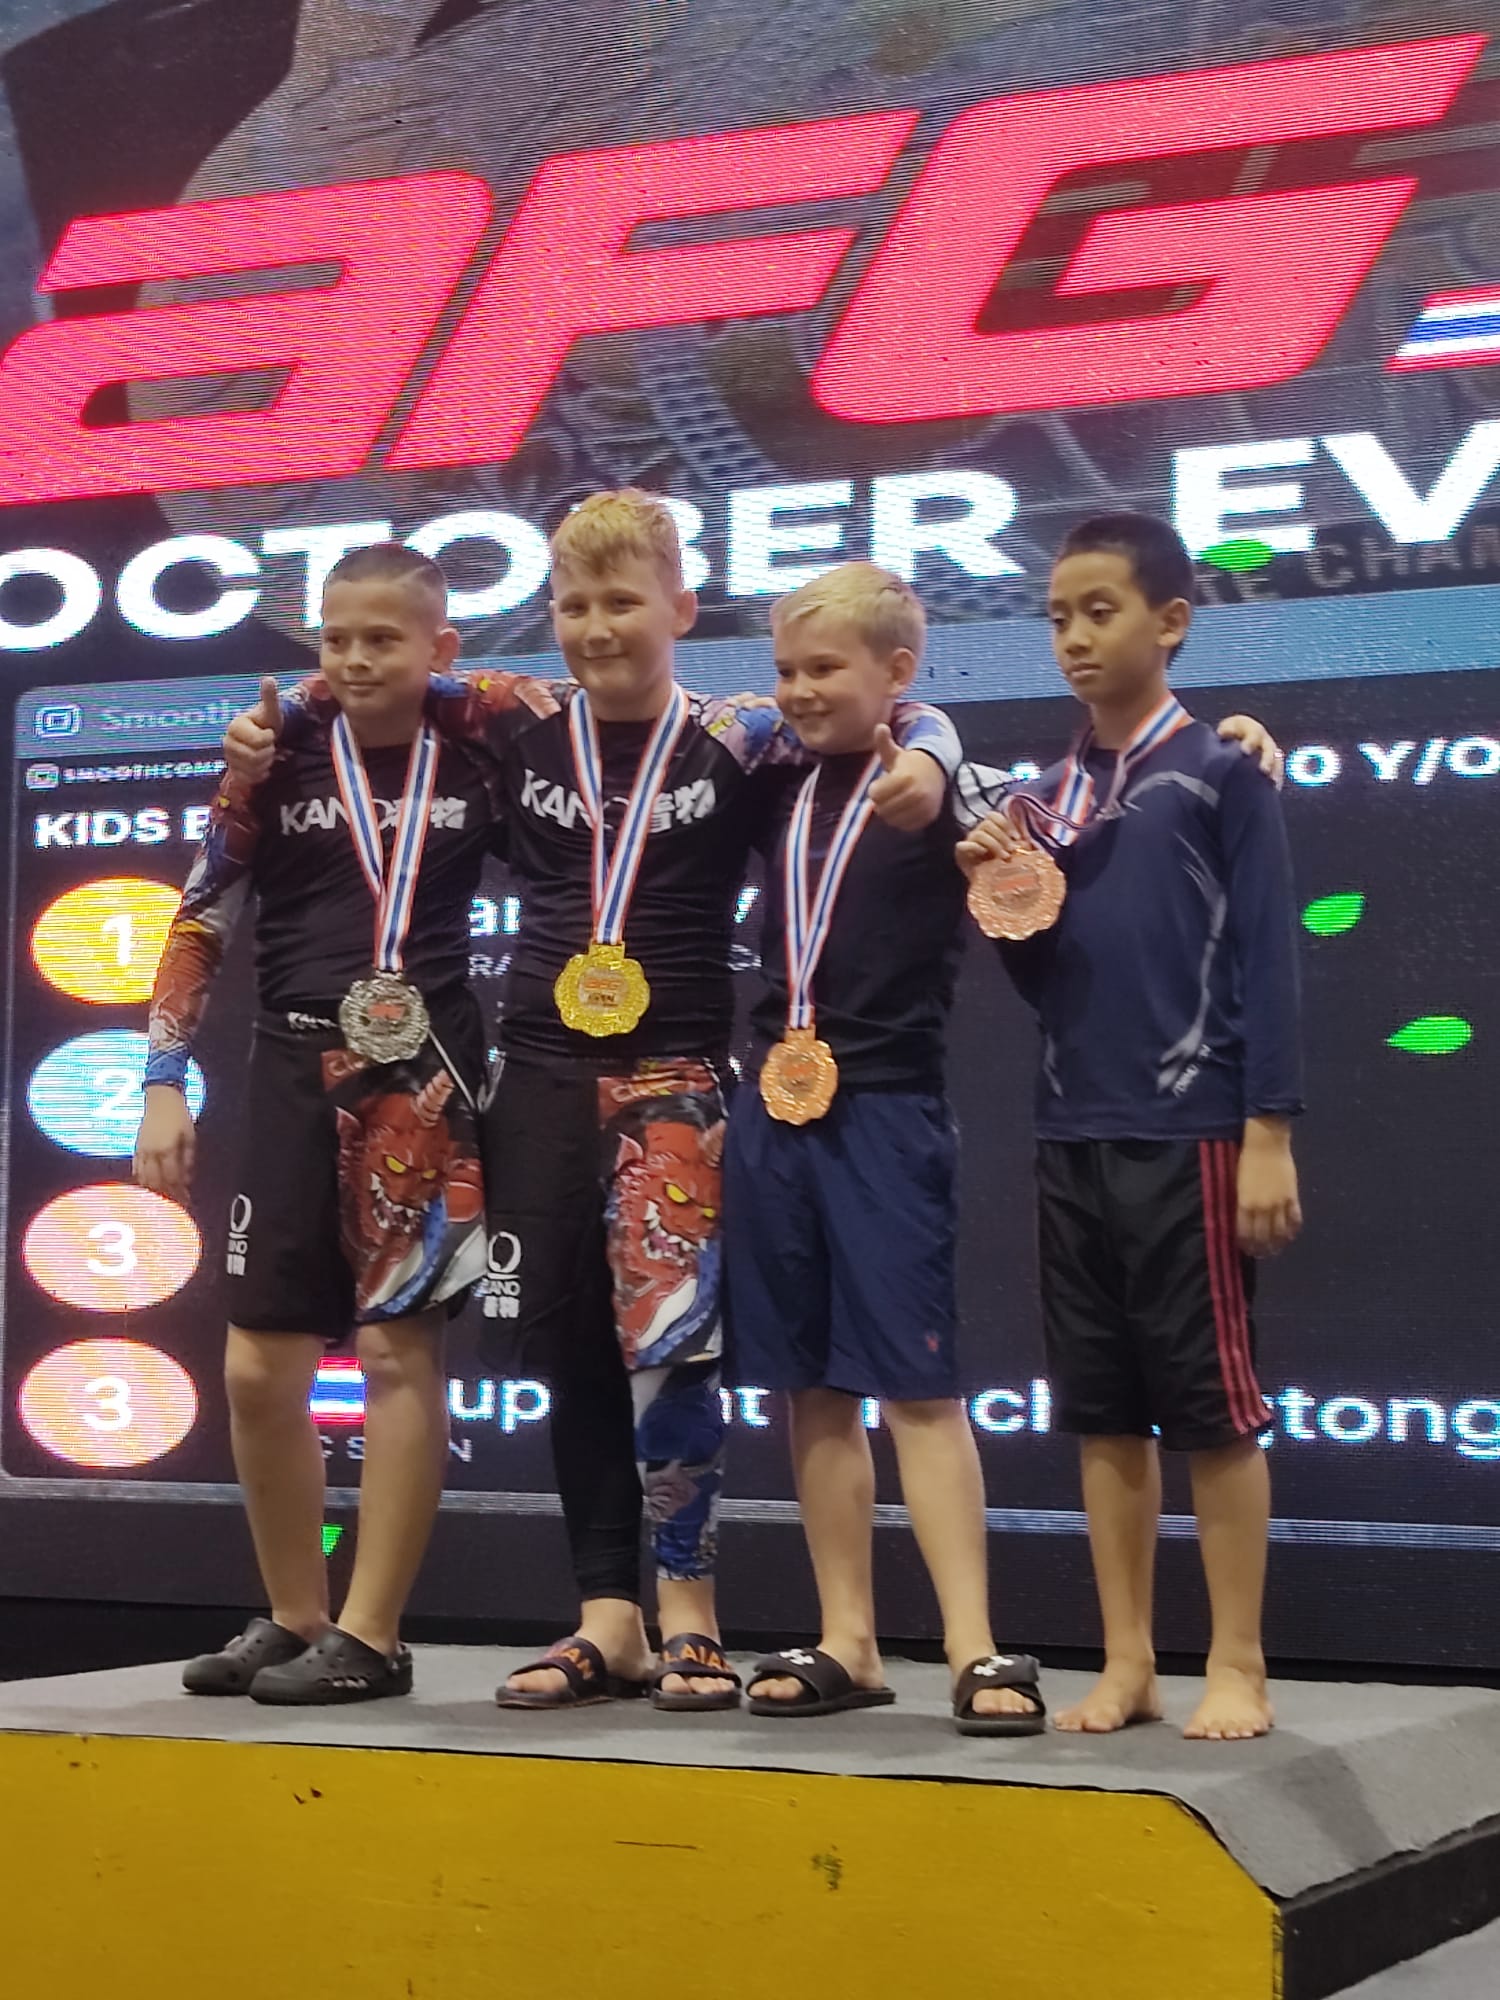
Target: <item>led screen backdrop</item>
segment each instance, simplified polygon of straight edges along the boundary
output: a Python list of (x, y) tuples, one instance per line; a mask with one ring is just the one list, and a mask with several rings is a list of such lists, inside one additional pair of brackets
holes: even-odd
[[(923, 692), (950, 707), (974, 757), (1011, 768), (1047, 762), (1071, 730), (1039, 616), (1049, 551), (1070, 520), (1112, 504), (1168, 511), (1201, 558), (1203, 608), (1179, 679), (1199, 713), (1259, 712), (1291, 750), (1287, 800), (1302, 905), (1311, 1109), (1300, 1138), (1308, 1231), (1264, 1282), (1260, 1320), (1278, 1498), (1271, 1640), (1281, 1654), (1495, 1662), (1500, 1453), (1496, 1197), (1496, 806), (1500, 798), (1500, 6), (1037, 0), (645, 0), (611, 8), (514, 0), (21, 1), (6, 11), (0, 71), (14, 141), (0, 173), (0, 643), (14, 728), (9, 805), (6, 1255), (0, 1340), (0, 1590), (240, 1601), (254, 1595), (217, 1380), (223, 1259), (235, 1256), (235, 1148), (249, 1014), (247, 939), (226, 970), (190, 1086), (204, 1145), (192, 1216), (129, 1186), (149, 982), (217, 771), (218, 735), (261, 671), (304, 672), (323, 575), (344, 549), (394, 533), (444, 559), (467, 656), (546, 666), (545, 533), (589, 489), (632, 479), (673, 498), (704, 609), (682, 675), (708, 691), (767, 683), (770, 600), (834, 560), (865, 553), (915, 579), (934, 617)], [(1071, 1448), (1054, 1434), (1036, 1324), (1028, 1158), (1032, 1029), (988, 952), (973, 951), (962, 983), (952, 1062), (963, 1127), (965, 1364), (989, 1481), (1006, 1634), (1062, 1645), (1093, 1636)], [(465, 1320), (453, 1339), (451, 1494), (422, 1592), (423, 1609), (547, 1620), (567, 1611), (541, 1383), (484, 1376)], [(811, 1615), (778, 1411), (736, 1384), (725, 1593), (732, 1625), (801, 1629)], [(331, 1472), (330, 1543), (359, 1470), (359, 1373), (330, 1360), (315, 1392)], [(471, 911), (473, 974), (497, 1024), (519, 901), (498, 869)], [(880, 1535), (884, 1619), (893, 1635), (931, 1634), (934, 1612), (904, 1536)], [(1180, 1514), (1164, 1549), (1163, 1640), (1189, 1644), (1201, 1612)], [(759, 927), (748, 884), (735, 960), (753, 978)]]

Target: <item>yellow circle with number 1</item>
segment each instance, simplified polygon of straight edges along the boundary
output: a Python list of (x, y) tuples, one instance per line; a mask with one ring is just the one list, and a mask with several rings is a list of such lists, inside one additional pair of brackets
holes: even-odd
[(37, 967), (54, 986), (72, 997), (98, 1004), (131, 1004), (149, 999), (168, 932), (179, 905), (179, 890), (145, 878), (122, 877), (96, 880), (67, 891), (46, 908), (33, 929), (32, 954)]
[(191, 1377), (171, 1356), (145, 1343), (120, 1338), (83, 1341), (53, 1351), (34, 1366), (22, 1384), (18, 1410), (27, 1431), (46, 1451), (71, 1463), (92, 1468), (125, 1468), (149, 1463), (177, 1446), (194, 1426), (199, 1402)]

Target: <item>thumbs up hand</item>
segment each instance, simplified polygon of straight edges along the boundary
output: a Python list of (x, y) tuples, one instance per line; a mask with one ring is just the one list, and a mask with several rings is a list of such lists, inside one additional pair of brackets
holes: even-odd
[(273, 676), (263, 676), (260, 685), (259, 698), (253, 707), (237, 716), (228, 727), (222, 745), (229, 776), (247, 785), (260, 784), (270, 772), (277, 742), (283, 726), (283, 716), (278, 685)]
[(932, 823), (940, 813), (947, 788), (947, 778), (937, 761), (922, 750), (901, 750), (888, 726), (883, 723), (876, 728), (874, 746), (883, 767), (881, 775), (871, 787), (870, 796), (876, 815), (896, 830), (916, 833)]
[(262, 728), (268, 730), (274, 738), (279, 737), (283, 721), (279, 687), (275, 677), (267, 675), (261, 678), (258, 702), (249, 714)]

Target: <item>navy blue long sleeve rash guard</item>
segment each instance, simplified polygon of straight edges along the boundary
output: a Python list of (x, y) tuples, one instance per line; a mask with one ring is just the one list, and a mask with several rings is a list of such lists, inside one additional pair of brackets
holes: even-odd
[[(1036, 1114), (1037, 1136), (1048, 1139), (1238, 1138), (1248, 1117), (1296, 1114), (1302, 1108), (1295, 900), (1278, 793), (1252, 760), (1198, 721), (1168, 739), (1133, 771), (1115, 817), (1094, 820), (1061, 858), (1069, 893), (1057, 926), (1033, 940), (1000, 946), (1007, 970), (1040, 1019), (1043, 1041)], [(1107, 797), (1117, 764), (1113, 751), (1099, 751), (1087, 760), (1098, 800)], [(1061, 763), (1018, 789), (1053, 802), (1066, 768)]]

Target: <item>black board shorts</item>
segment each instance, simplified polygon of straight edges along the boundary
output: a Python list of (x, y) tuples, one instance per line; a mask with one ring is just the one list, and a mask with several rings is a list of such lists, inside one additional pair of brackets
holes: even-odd
[(1210, 1449), (1265, 1430), (1272, 1418), (1256, 1377), (1252, 1303), (1255, 1265), (1239, 1253), (1236, 1237), (1238, 1142), (1214, 1140), (1038, 1141), (1037, 1156), (1039, 1255), (1043, 1329), (1058, 1429), (1084, 1435), (1153, 1435), (1171, 1450)]

